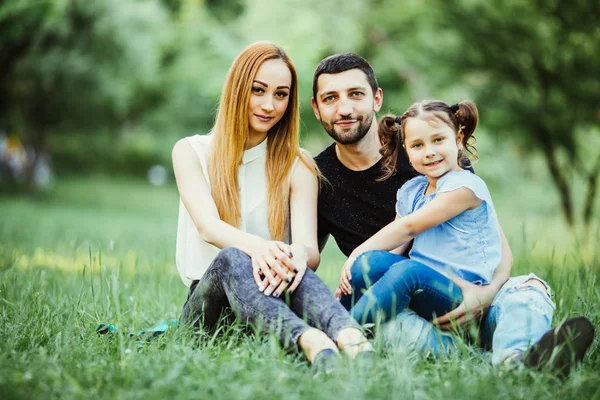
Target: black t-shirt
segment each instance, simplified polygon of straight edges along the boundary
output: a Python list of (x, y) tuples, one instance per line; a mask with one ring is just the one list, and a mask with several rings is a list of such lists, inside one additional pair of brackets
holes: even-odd
[(365, 171), (353, 171), (344, 166), (337, 157), (334, 143), (314, 158), (322, 174), (330, 181), (321, 183), (318, 204), (318, 234), (320, 239), (328, 235), (333, 236), (340, 250), (347, 256), (359, 245), (395, 218), (396, 191), (407, 181), (413, 178), (416, 174), (410, 165), (404, 151), (398, 151), (397, 172), (385, 181), (376, 181), (382, 175), (381, 160)]

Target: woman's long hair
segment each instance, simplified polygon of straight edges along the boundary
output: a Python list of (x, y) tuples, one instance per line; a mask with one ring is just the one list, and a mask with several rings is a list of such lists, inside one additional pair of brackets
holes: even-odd
[(299, 114), (297, 76), (295, 68), (288, 56), (280, 47), (268, 42), (259, 42), (246, 47), (234, 61), (229, 71), (223, 88), (213, 133), (212, 145), (208, 163), (208, 170), (211, 186), (211, 193), (222, 221), (238, 228), (241, 220), (238, 169), (242, 162), (245, 144), (249, 136), (249, 122), (248, 108), (253, 82), (260, 67), (266, 60), (281, 59), (288, 67), (293, 77), (287, 109), (279, 122), (271, 128), (267, 135), (267, 148), (266, 175), (268, 187), (268, 223), (271, 236), (274, 240), (285, 240), (289, 229), (289, 178), (292, 166), (297, 157), (317, 175), (317, 170), (313, 160), (299, 148)]

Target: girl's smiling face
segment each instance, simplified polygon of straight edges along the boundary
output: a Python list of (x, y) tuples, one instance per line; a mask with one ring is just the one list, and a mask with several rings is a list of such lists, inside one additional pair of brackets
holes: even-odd
[(457, 136), (451, 127), (431, 113), (430, 113), (407, 119), (404, 125), (404, 145), (409, 159), (413, 167), (420, 173), (428, 177), (430, 182), (435, 182), (447, 173), (451, 171), (459, 171), (461, 168), (458, 163), (459, 150), (462, 149), (462, 131)]

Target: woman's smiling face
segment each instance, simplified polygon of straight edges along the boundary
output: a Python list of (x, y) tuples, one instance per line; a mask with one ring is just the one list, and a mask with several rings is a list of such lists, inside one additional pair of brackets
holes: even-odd
[(252, 84), (252, 91), (249, 102), (248, 109), (249, 127), (250, 135), (265, 135), (273, 126), (279, 122), (287, 110), (292, 82), (292, 75), (290, 70), (286, 64), (281, 59), (266, 60), (260, 67)]

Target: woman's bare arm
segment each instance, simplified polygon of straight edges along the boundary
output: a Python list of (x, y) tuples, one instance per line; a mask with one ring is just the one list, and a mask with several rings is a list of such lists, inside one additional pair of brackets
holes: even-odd
[(254, 263), (258, 263), (255, 267), (255, 278), (260, 287), (258, 276), (258, 268), (271, 281), (275, 281), (273, 271), (284, 280), (288, 273), (280, 264), (293, 268), (291, 261), (286, 253), (273, 241), (269, 241), (243, 231), (226, 223), (220, 219), (209, 188), (202, 171), (202, 167), (197, 155), (192, 147), (186, 139), (177, 141), (172, 153), (173, 165), (178, 189), (181, 198), (203, 240), (219, 248), (235, 247), (243, 251), (251, 257)]
[(298, 161), (291, 178), (290, 191), (290, 210), (292, 243), (296, 245), (301, 245), (305, 248), (307, 259), (307, 264), (311, 269), (316, 270), (320, 262), (320, 258), (317, 234), (317, 217), (318, 183), (317, 178), (313, 172), (302, 162)]

